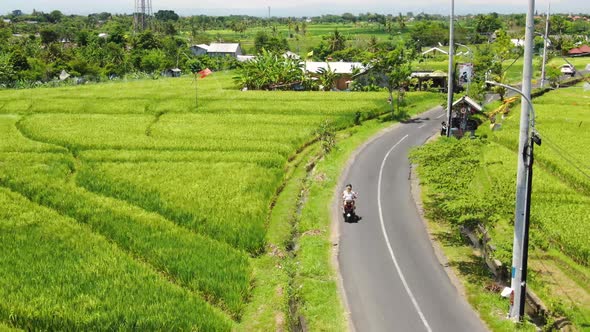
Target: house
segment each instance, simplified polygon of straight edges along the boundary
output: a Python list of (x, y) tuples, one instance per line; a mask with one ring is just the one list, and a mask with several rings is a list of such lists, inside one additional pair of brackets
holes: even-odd
[(182, 70), (178, 68), (173, 68), (171, 69), (167, 69), (162, 72), (162, 75), (168, 77), (180, 77), (182, 74)]
[(362, 71), (366, 68), (359, 62), (305, 62), (305, 71), (313, 75), (318, 74), (323, 70), (330, 70), (335, 73), (337, 77), (335, 81), (335, 85), (336, 89), (340, 90), (344, 90), (348, 89), (354, 75), (359, 71)]
[(108, 34), (106, 33), (99, 33), (98, 36), (99, 38), (103, 38), (104, 39), (108, 38)]
[(202, 55), (206, 55), (208, 51), (209, 47), (209, 45), (203, 44), (197, 44), (199, 45), (194, 45), (190, 47), (190, 49), (193, 55), (198, 56)]
[(3, 22), (9, 24), (12, 22), (10, 19), (3, 19)]
[(207, 54), (212, 57), (217, 57), (230, 56), (236, 58), (238, 55), (242, 55), (242, 51), (241, 47), (239, 43), (213, 43), (208, 47)]
[(568, 55), (573, 56), (590, 56), (590, 46), (586, 45), (582, 45), (582, 46), (575, 48), (571, 49), (568, 53)]

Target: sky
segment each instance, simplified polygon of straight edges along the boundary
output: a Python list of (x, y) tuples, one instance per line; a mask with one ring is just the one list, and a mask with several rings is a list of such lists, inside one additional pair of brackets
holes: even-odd
[[(272, 16), (318, 16), (324, 14), (341, 14), (347, 12), (354, 14), (372, 12), (387, 14), (394, 14), (412, 12), (416, 14), (421, 12), (448, 15), (450, 8), (450, 0), (299, 0), (295, 1), (275, 0), (152, 0), (152, 7), (154, 12), (161, 10), (173, 10), (181, 15), (193, 15), (198, 14), (219, 15), (242, 14), (256, 16), (267, 16), (270, 5)], [(101, 0), (91, 1), (69, 0), (0, 0), (0, 14), (8, 13), (17, 8), (28, 14), (34, 10), (49, 12), (53, 10), (59, 10), (66, 14), (87, 14), (100, 12), (121, 13), (133, 13), (135, 0)], [(529, 0), (455, 0), (455, 9), (457, 14), (471, 14), (492, 12), (505, 13), (526, 13)], [(590, 13), (590, 0), (551, 0), (552, 12), (567, 13)], [(540, 13), (546, 11), (549, 0), (536, 0), (536, 8)]]

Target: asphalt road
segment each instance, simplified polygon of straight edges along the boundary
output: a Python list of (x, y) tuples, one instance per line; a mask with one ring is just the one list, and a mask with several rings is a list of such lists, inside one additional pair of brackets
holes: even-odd
[(353, 183), (353, 190), (358, 191), (357, 213), (362, 219), (356, 223), (345, 223), (340, 214), (340, 245), (338, 259), (344, 287), (355, 330), (360, 332), (395, 331), (486, 331), (485, 327), (466, 301), (461, 297), (436, 257), (433, 248), (410, 191), (408, 151), (415, 146), (422, 145), (430, 136), (439, 131), (441, 121), (445, 120), (442, 108), (437, 108), (399, 125), (370, 143), (361, 150), (344, 176), (346, 183)]

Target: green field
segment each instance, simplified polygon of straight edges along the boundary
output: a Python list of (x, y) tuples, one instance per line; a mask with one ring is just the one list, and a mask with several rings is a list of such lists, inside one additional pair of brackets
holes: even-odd
[[(284, 202), (280, 195), (299, 195), (299, 182), (288, 185), (296, 165), (308, 162), (300, 153), (315, 139), (319, 126), (326, 123), (335, 130), (351, 126), (357, 117), (368, 119), (387, 112), (386, 93), (354, 93), (238, 91), (232, 84), (232, 73), (217, 73), (198, 82), (198, 105), (195, 109), (195, 83), (192, 78), (123, 82), (64, 88), (0, 91), (0, 238), (0, 287), (3, 299), (0, 303), (0, 324), (32, 330), (127, 329), (229, 330), (274, 329), (289, 322), (277, 323), (276, 314), (289, 315), (284, 298), (289, 297), (287, 275), (276, 268), (277, 261), (266, 254), (270, 245), (285, 249), (289, 241), (291, 220), (278, 212), (270, 217), (273, 205), (298, 207), (295, 202)], [(409, 115), (438, 104), (439, 95), (410, 92), (406, 109)]]
[[(590, 290), (587, 282), (590, 276), (590, 217), (588, 213), (590, 204), (590, 156), (585, 148), (590, 142), (586, 112), (590, 106), (590, 94), (583, 91), (581, 85), (551, 92), (534, 100), (537, 117), (536, 127), (543, 140), (542, 146), (535, 148), (535, 164), (531, 211), (530, 274), (529, 285), (542, 299), (549, 308), (552, 315), (568, 317), (576, 327), (583, 329), (590, 321)], [(420, 165), (420, 175), (427, 192), (426, 200), (431, 220), (447, 222), (451, 225), (482, 223), (488, 228), (495, 248), (494, 256), (506, 266), (511, 266), (519, 118), (519, 111), (513, 111), (502, 122), (502, 130), (493, 132), (482, 126), (479, 133), (489, 139), (472, 141), (442, 140), (416, 152), (416, 160)], [(461, 270), (462, 264), (467, 264), (464, 257), (455, 256), (450, 260), (455, 260), (460, 274), (465, 275), (469, 288), (473, 288), (470, 297), (474, 306), (486, 310), (494, 311), (482, 303), (491, 294), (480, 291), (487, 279), (488, 285), (492, 282), (484, 272), (474, 279), (473, 271)], [(492, 327), (502, 318), (488, 312), (481, 312)], [(448, 246), (448, 253), (452, 256), (458, 244)], [(504, 324), (499, 324), (498, 331), (511, 330)], [(461, 174), (460, 181), (456, 180), (456, 174)]]
[[(347, 38), (347, 42), (352, 46), (358, 47), (362, 48), (366, 46), (371, 37), (374, 36), (380, 41), (393, 40), (400, 40), (405, 34), (394, 32), (393, 36), (385, 31), (381, 25), (374, 23), (368, 23), (364, 22), (356, 24), (309, 24), (305, 34), (302, 33), (296, 34), (292, 28), (290, 32), (287, 25), (283, 25), (277, 26), (277, 35), (285, 37), (289, 44), (290, 50), (303, 56), (313, 48), (318, 46), (323, 39), (337, 29), (340, 32)], [(259, 27), (249, 29), (243, 33), (239, 33), (229, 30), (207, 30), (202, 35), (210, 39), (225, 42), (239, 42), (244, 50), (249, 54), (254, 54), (254, 39), (258, 31), (272, 32), (270, 28)], [(184, 31), (183, 35), (188, 38), (189, 33)]]

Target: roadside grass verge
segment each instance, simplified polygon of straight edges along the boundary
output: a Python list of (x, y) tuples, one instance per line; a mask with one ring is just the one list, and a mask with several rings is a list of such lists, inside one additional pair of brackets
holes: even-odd
[[(509, 149), (493, 142), (446, 139), (440, 139), (417, 150), (412, 157), (418, 166), (426, 215), (431, 221), (430, 228), (443, 247), (451, 265), (462, 280), (469, 294), (470, 302), (494, 331), (509, 331), (515, 328), (528, 328), (524, 326), (515, 327), (504, 318), (508, 310), (508, 300), (499, 298), (499, 289), (488, 291), (495, 288), (492, 276), (483, 269), (485, 263), (474, 255), (458, 234), (458, 225), (473, 225), (478, 222), (486, 225), (495, 248), (494, 256), (506, 266), (511, 266), (514, 195), (516, 166), (516, 154)], [(588, 325), (588, 291), (577, 284), (588, 279), (587, 255), (587, 233), (590, 229), (590, 220), (587, 213), (590, 199), (549, 171), (537, 166), (534, 178), (531, 215), (529, 286), (543, 300), (550, 310), (549, 322), (561, 316), (566, 316), (578, 329)], [(558, 263), (547, 253), (555, 250), (572, 257)], [(448, 181), (457, 174), (461, 174), (462, 181)]]

